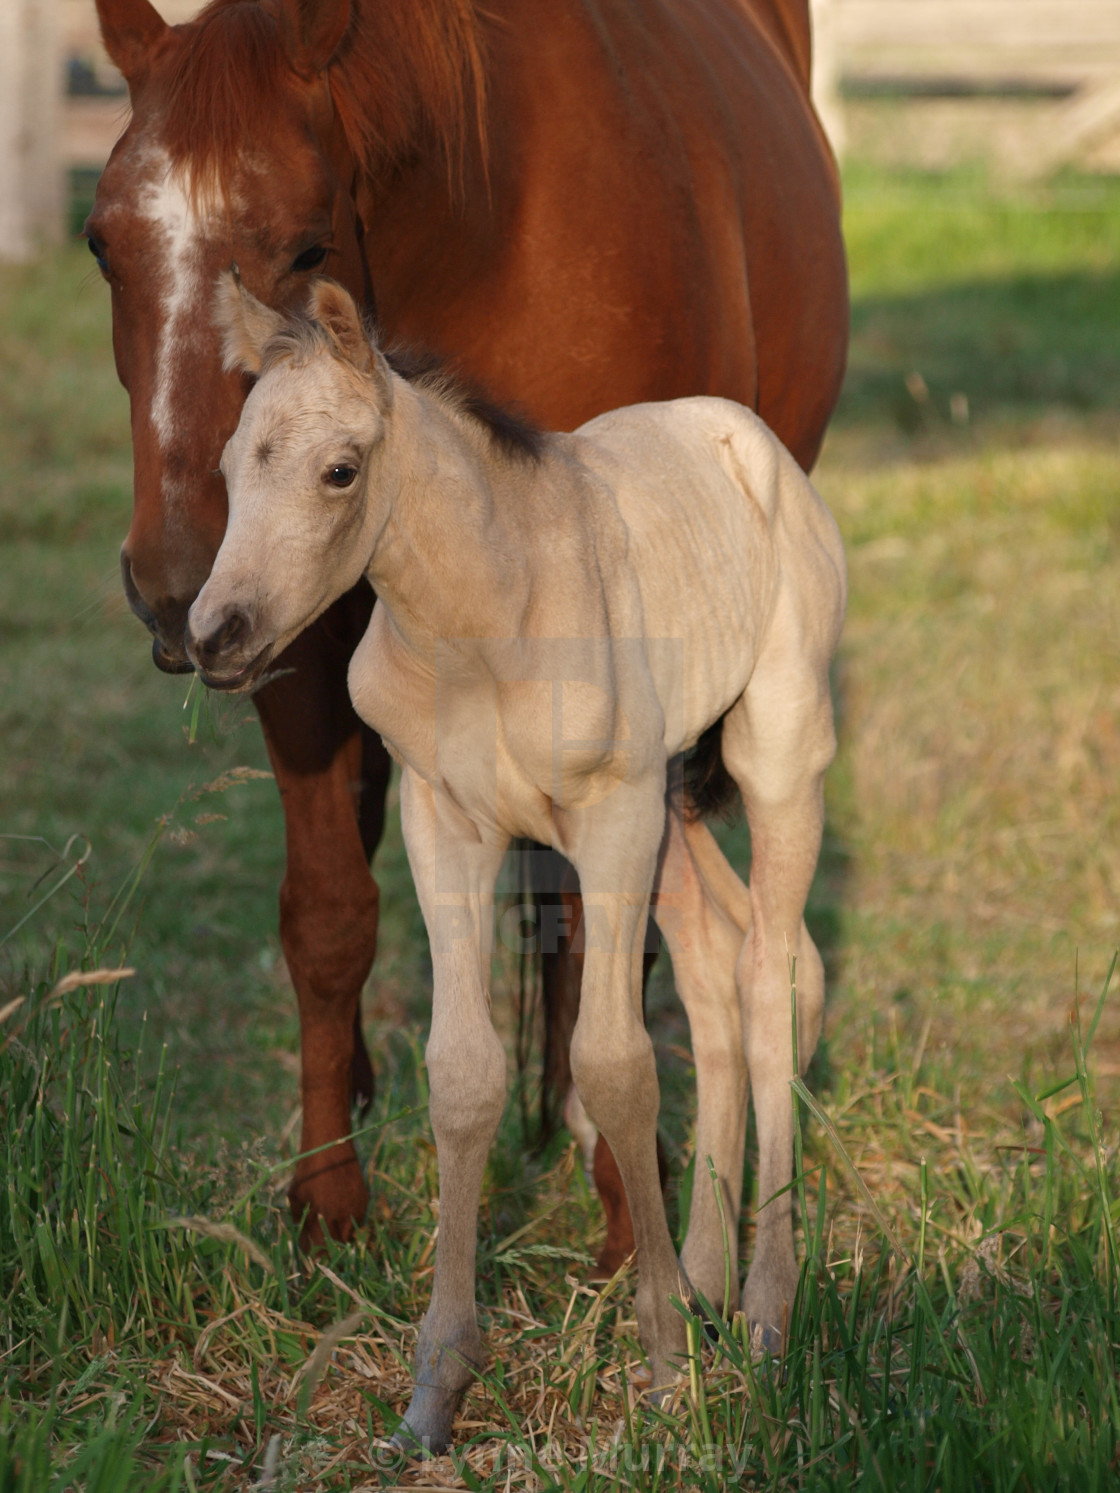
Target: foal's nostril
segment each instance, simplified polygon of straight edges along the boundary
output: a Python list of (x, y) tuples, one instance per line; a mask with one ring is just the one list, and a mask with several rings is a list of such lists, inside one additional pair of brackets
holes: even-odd
[(243, 612), (235, 608), (226, 614), (216, 628), (207, 635), (199, 636), (188, 626), (187, 648), (190, 655), (203, 669), (211, 668), (248, 638), (251, 628), (249, 617)]
[(244, 613), (235, 609), (228, 614), (222, 623), (207, 642), (208, 651), (214, 654), (221, 654), (237, 646), (247, 636), (249, 629), (249, 622)]

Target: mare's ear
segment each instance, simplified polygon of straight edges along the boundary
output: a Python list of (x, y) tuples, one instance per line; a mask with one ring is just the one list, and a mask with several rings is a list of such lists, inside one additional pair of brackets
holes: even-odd
[(373, 379), (378, 386), (382, 399), (391, 403), (392, 388), (388, 364), (369, 336), (355, 301), (343, 286), (332, 280), (322, 279), (314, 282), (309, 291), (308, 310), (311, 318), (324, 328), (339, 355), (361, 373)]
[(350, 21), (351, 0), (275, 0), (274, 8), (282, 46), (293, 69), (306, 78), (314, 77), (327, 67), (342, 41)]
[(215, 319), (223, 334), (223, 366), (227, 372), (236, 370), (254, 375), (260, 372), (263, 346), (286, 325), (284, 316), (255, 298), (242, 284), (235, 269), (221, 272), (218, 278), (215, 296)]
[(128, 82), (142, 69), (155, 45), (170, 28), (148, 0), (96, 0), (101, 32), (106, 49), (111, 60)]

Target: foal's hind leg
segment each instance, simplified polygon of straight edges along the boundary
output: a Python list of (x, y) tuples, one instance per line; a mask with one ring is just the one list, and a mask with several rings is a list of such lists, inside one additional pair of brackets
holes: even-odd
[(752, 859), (750, 882), (752, 924), (737, 966), (745, 1045), (759, 1134), (758, 1211), (755, 1247), (741, 1302), (752, 1329), (765, 1346), (777, 1352), (799, 1280), (793, 1245), (790, 1185), (792, 1176), (793, 1110), (789, 1086), (794, 1067), (790, 978), (796, 973), (799, 1070), (804, 1073), (819, 1037), (824, 995), (823, 965), (802, 917), (819, 852), (823, 822), (823, 775), (836, 750), (827, 672), (830, 649), (814, 657), (801, 630), (778, 613), (747, 693), (726, 718), (722, 742), (724, 762), (743, 793), (751, 833)]
[[(738, 1293), (738, 1231), (749, 1086), (736, 981), (736, 965), (751, 919), (750, 896), (703, 823), (685, 821), (679, 795), (670, 804), (655, 895), (654, 914), (671, 953), (675, 985), (688, 1015), (697, 1079), (697, 1123), (694, 1171), (688, 1229), (681, 1260), (692, 1285), (717, 1312), (726, 1310), (729, 1275)], [(709, 1159), (717, 1175), (715, 1185), (709, 1171)]]

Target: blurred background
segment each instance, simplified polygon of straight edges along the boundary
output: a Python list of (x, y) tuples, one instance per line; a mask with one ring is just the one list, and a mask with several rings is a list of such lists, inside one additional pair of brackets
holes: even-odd
[[(849, 552), (853, 600), (836, 678), (842, 749), (829, 783), (829, 837), (814, 897), (814, 930), (830, 961), (829, 1033), (820, 1064), (874, 1047), (877, 1023), (953, 1056), (950, 1090), (968, 1078), (978, 1099), (1015, 1101), (1006, 1083), (1061, 1050), (1075, 991), (1098, 988), (1120, 931), (1120, 647), (1116, 439), (1120, 426), (1120, 75), (1120, 4), (1113, 0), (816, 0), (818, 103), (842, 158), (853, 305), (850, 375), (815, 479), (839, 518)], [(297, 1102), (295, 1014), (274, 927), (283, 838), (273, 785), (244, 774), (201, 803), (201, 787), (234, 767), (266, 766), (249, 705), (206, 698), (152, 669), (142, 628), (125, 610), (115, 556), (128, 524), (131, 482), (127, 405), (112, 366), (108, 300), (79, 235), (99, 171), (127, 116), (127, 93), (100, 46), (92, 0), (3, 0), (0, 21), (0, 307), (0, 530), (5, 570), (0, 619), (0, 980), (17, 994), (46, 963), (73, 958), (158, 840), (120, 933), (118, 955), (139, 969), (121, 996), (121, 1021), (146, 1024), (181, 1057), (186, 1130), (289, 1131)], [(379, 859), (387, 925), (368, 1004), (374, 1046), (425, 1024), (426, 945), (395, 826)], [(665, 968), (660, 983), (669, 1066), (688, 1046)], [(1120, 1075), (1120, 1023), (1107, 1015), (1096, 1037), (1103, 1078)], [(745, 868), (746, 834), (733, 826), (727, 843)], [(165, 0), (170, 19), (189, 16), (193, 0)]]

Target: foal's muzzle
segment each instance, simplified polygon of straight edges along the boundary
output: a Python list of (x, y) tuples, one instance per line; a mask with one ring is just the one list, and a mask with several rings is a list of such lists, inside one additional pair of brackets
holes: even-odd
[(203, 682), (211, 689), (233, 692), (249, 689), (260, 678), (272, 655), (271, 643), (246, 658), (246, 649), (252, 646), (253, 622), (247, 613), (236, 607), (230, 607), (221, 615), (216, 624), (203, 634), (195, 634), (188, 616), (185, 637), (186, 651)]

